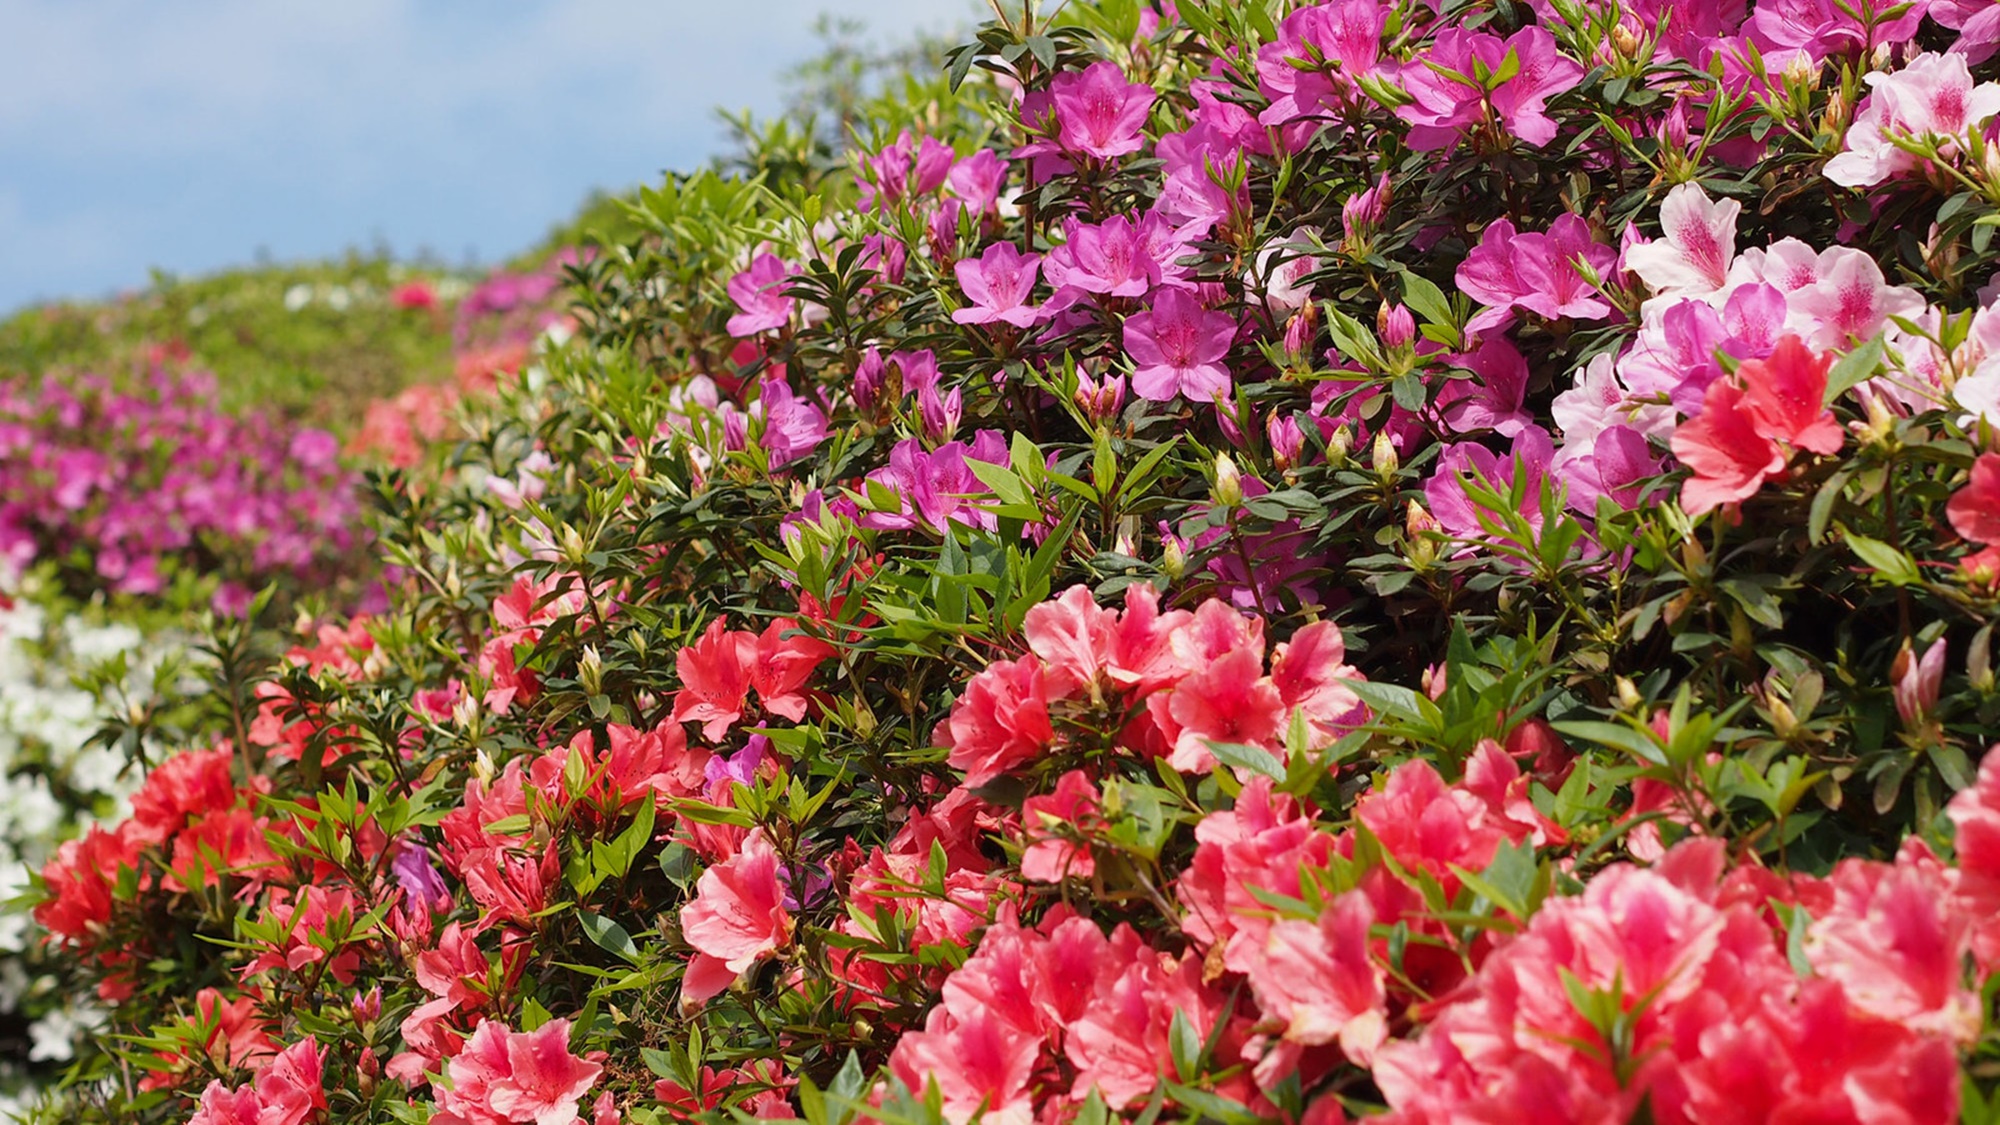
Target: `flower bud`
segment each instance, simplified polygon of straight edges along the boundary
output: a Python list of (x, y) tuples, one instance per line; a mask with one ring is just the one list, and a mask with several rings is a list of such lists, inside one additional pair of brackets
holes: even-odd
[(1170, 534), (1164, 536), (1161, 569), (1171, 581), (1178, 582), (1185, 574), (1187, 562), (1184, 546), (1178, 537)]
[(1352, 451), (1353, 435), (1351, 428), (1341, 423), (1328, 438), (1326, 452), (1329, 464), (1336, 468), (1344, 468), (1348, 463)]
[(1102, 425), (1116, 419), (1122, 409), (1126, 384), (1123, 376), (1115, 375), (1096, 380), (1079, 371), (1078, 384), (1072, 400), (1092, 421)]
[(1774, 694), (1770, 694), (1765, 701), (1771, 715), (1773, 731), (1780, 740), (1790, 741), (1800, 726), (1795, 713), (1786, 701)]
[(1386, 481), (1393, 479), (1400, 468), (1400, 459), (1386, 430), (1376, 433), (1371, 450), (1371, 466), (1380, 477)]
[(579, 660), (578, 678), (586, 693), (593, 696), (602, 694), (603, 667), (601, 657), (594, 645), (586, 645)]
[(356, 992), (350, 1003), (350, 1010), (355, 1023), (361, 1026), (372, 1024), (380, 1017), (382, 1006), (382, 992), (379, 985), (366, 994)]
[(1244, 496), (1239, 470), (1227, 453), (1217, 454), (1214, 467), (1214, 481), (1211, 495), (1214, 502), (1224, 509), (1234, 509), (1242, 504)]
[(1616, 678), (1616, 687), (1617, 701), (1620, 709), (1627, 712), (1636, 713), (1643, 707), (1644, 702), (1633, 682), (1627, 677), (1621, 675)]
[(724, 449), (729, 452), (741, 452), (748, 447), (748, 415), (742, 411), (725, 407), (723, 414), (723, 439)]
[(1935, 709), (1941, 688), (1946, 652), (1945, 642), (1941, 638), (1931, 644), (1920, 658), (1915, 655), (1910, 641), (1906, 639), (1892, 664), (1893, 697), (1899, 715), (1906, 724), (1914, 726), (1929, 717)]
[(854, 374), (851, 393), (858, 409), (865, 413), (873, 413), (885, 376), (885, 362), (878, 348), (869, 348), (863, 355)]
[(1611, 42), (1618, 54), (1626, 58), (1636, 58), (1641, 45), (1640, 37), (1621, 21), (1612, 29)]
[(574, 526), (567, 525), (563, 528), (561, 545), (564, 559), (573, 566), (581, 566), (585, 561), (588, 551), (584, 539)]
[(1385, 348), (1399, 352), (1411, 347), (1415, 337), (1415, 324), (1410, 310), (1404, 305), (1384, 302), (1378, 310), (1377, 326), (1379, 339)]
[(1295, 359), (1303, 359), (1308, 353), (1317, 335), (1319, 316), (1318, 305), (1308, 300), (1287, 322), (1284, 338), (1284, 348), (1287, 355)]
[(1273, 414), (1267, 421), (1267, 433), (1272, 449), (1273, 461), (1281, 472), (1289, 471), (1296, 466), (1303, 449), (1304, 436), (1295, 419), (1290, 415)]
[(356, 1064), (359, 1091), (364, 1098), (371, 1097), (374, 1092), (381, 1069), (379, 1061), (372, 1047), (363, 1047)]
[(919, 395), (919, 414), (924, 427), (925, 436), (939, 443), (950, 441), (957, 429), (963, 414), (963, 402), (962, 389), (955, 386), (946, 396), (940, 396), (934, 383), (923, 388)]

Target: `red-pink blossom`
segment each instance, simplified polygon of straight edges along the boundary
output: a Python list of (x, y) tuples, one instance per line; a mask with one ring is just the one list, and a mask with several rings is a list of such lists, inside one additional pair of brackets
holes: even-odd
[(736, 856), (706, 869), (698, 881), (696, 897), (680, 910), (683, 934), (696, 952), (683, 980), (683, 1003), (699, 1004), (727, 988), (757, 961), (789, 942), (793, 923), (783, 904), (784, 893), (777, 851), (761, 828), (750, 831)]
[(1946, 515), (1953, 529), (1961, 536), (1973, 542), (1988, 545), (2000, 545), (2000, 453), (1983, 453), (1975, 460), (1967, 484), (1954, 493), (1946, 505)]
[(1057, 883), (1067, 878), (1089, 879), (1096, 868), (1088, 843), (1079, 843), (1073, 836), (1086, 830), (1087, 823), (1098, 816), (1101, 793), (1083, 770), (1071, 770), (1061, 776), (1053, 793), (1027, 798), (1022, 809), (1022, 829), (1027, 844), (1019, 861), (1022, 878), (1038, 882)]
[(503, 1125), (530, 1122), (540, 1125), (572, 1125), (580, 1116), (578, 1102), (596, 1082), (603, 1069), (599, 1063), (576, 1057), (569, 1049), (570, 1023), (563, 1019), (553, 1019), (531, 1032), (515, 1032), (496, 1020), (483, 1020), (446, 1069), (451, 1084), (433, 1086), (438, 1108), (433, 1125)]
[(1052, 743), (1054, 734), (1048, 712), (1047, 691), (1042, 664), (1034, 656), (995, 662), (968, 682), (944, 727), (949, 737), (948, 765), (965, 773), (965, 785), (976, 788), (1012, 769), (1038, 759)]

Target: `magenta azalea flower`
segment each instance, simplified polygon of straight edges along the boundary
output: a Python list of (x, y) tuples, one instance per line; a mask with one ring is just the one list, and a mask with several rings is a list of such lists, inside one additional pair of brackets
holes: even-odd
[[(1395, 112), (1412, 125), (1407, 142), (1416, 151), (1432, 151), (1450, 147), (1488, 115), (1508, 134), (1538, 148), (1555, 137), (1556, 123), (1543, 112), (1545, 100), (1575, 87), (1585, 73), (1581, 65), (1559, 53), (1553, 36), (1539, 26), (1529, 26), (1503, 40), (1494, 35), (1452, 27), (1439, 33), (1431, 49), (1402, 70), (1404, 89), (1415, 100)], [(1487, 88), (1477, 84), (1480, 74), (1499, 75), (1511, 54), (1519, 65), (1511, 76)]]
[(1019, 327), (1028, 327), (1040, 319), (1041, 309), (1026, 304), (1040, 269), (1041, 256), (1033, 254), (1022, 255), (1010, 242), (990, 245), (978, 260), (962, 260), (955, 265), (955, 273), (962, 289), (973, 306), (954, 311), (951, 318), (958, 324), (984, 324), (1000, 321)]
[(726, 327), (731, 336), (746, 337), (781, 329), (789, 323), (795, 301), (781, 293), (792, 272), (791, 267), (773, 253), (762, 253), (754, 259), (750, 268), (735, 275), (727, 284), (727, 292), (743, 311), (728, 320)]
[(1181, 394), (1194, 401), (1210, 401), (1230, 391), (1231, 375), (1223, 361), (1235, 336), (1236, 322), (1229, 314), (1204, 309), (1192, 293), (1178, 288), (1163, 288), (1157, 292), (1152, 309), (1129, 318), (1124, 325), (1124, 347), (1135, 363), (1131, 389), (1145, 400), (1165, 402)]
[(1156, 95), (1148, 85), (1127, 82), (1121, 68), (1107, 60), (1097, 62), (1082, 71), (1060, 74), (1050, 83), (1061, 143), (1068, 150), (1107, 160), (1139, 151), (1143, 143), (1141, 131)]

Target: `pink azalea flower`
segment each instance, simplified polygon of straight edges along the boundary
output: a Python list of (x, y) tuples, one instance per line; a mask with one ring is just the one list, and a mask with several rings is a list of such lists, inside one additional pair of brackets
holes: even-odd
[(1844, 150), (1827, 163), (1824, 173), (1829, 180), (1850, 187), (1869, 187), (1916, 169), (1919, 158), (1893, 144), (1890, 138), (1920, 141), (1930, 136), (1943, 142), (1941, 154), (1949, 159), (1965, 146), (1968, 133), (2000, 111), (2000, 83), (1973, 83), (1964, 55), (1926, 53), (1918, 55), (1895, 73), (1876, 71), (1864, 76), (1872, 91), (1862, 102), (1846, 135)]
[(1093, 994), (1081, 1017), (1066, 1030), (1063, 1052), (1078, 1071), (1070, 1092), (1073, 1098), (1084, 1098), (1094, 1088), (1110, 1108), (1120, 1112), (1151, 1093), (1171, 1068), (1169, 1038), (1175, 1014), (1180, 1012), (1205, 1040), (1214, 1024), (1220, 999), (1201, 983), (1201, 963), (1191, 955), (1178, 963), (1141, 945), (1130, 962), (1099, 972)]
[(1356, 890), (1337, 895), (1314, 923), (1289, 917), (1273, 923), (1262, 945), (1251, 952), (1247, 977), (1261, 1013), (1284, 1024), (1280, 1039), (1297, 1046), (1316, 1046), (1337, 1042), (1348, 1059), (1366, 1065), (1387, 1036), (1387, 1011), (1383, 975), (1370, 956), (1370, 927), (1376, 916), (1366, 893)]
[(1953, 797), (1946, 810), (1955, 827), (1953, 845), (1961, 878), (1955, 894), (1965, 914), (1974, 919), (1973, 950), (1982, 977), (1991, 974), (2000, 963), (2000, 754), (1989, 749), (1982, 759), (1976, 783)]
[(728, 293), (742, 311), (729, 319), (726, 328), (733, 337), (748, 337), (781, 329), (789, 323), (796, 301), (780, 292), (790, 281), (793, 269), (776, 255), (767, 252), (757, 255), (748, 269), (734, 275), (727, 284)]
[(982, 149), (956, 162), (947, 173), (946, 182), (950, 189), (976, 212), (997, 212), (1000, 194), (1004, 187), (1008, 170), (1008, 163), (991, 149)]
[(1065, 222), (1065, 243), (1050, 251), (1045, 267), (1050, 286), (1115, 297), (1140, 297), (1162, 279), (1160, 263), (1153, 258), (1144, 231), (1146, 224), (1160, 224), (1158, 217), (1149, 215), (1136, 223), (1124, 216), (1114, 216), (1100, 225), (1086, 225), (1072, 217)]
[(964, 441), (949, 441), (926, 453), (918, 439), (906, 439), (891, 449), (889, 464), (868, 474), (867, 481), (888, 490), (902, 502), (899, 511), (870, 511), (861, 513), (858, 521), (863, 527), (904, 530), (925, 527), (944, 535), (952, 523), (991, 531), (997, 527), (997, 517), (977, 499), (990, 492), (966, 464), (969, 459), (1004, 465), (1008, 458), (1006, 446), (995, 431), (982, 431), (969, 447)]
[[(1400, 71), (1404, 89), (1415, 100), (1395, 112), (1412, 126), (1407, 141), (1414, 151), (1433, 151), (1449, 147), (1488, 117), (1507, 134), (1538, 148), (1555, 139), (1556, 123), (1543, 112), (1546, 100), (1576, 86), (1584, 74), (1583, 66), (1559, 53), (1554, 37), (1547, 30), (1531, 24), (1503, 40), (1491, 34), (1451, 27), (1439, 32), (1429, 49)], [(1519, 63), (1517, 72), (1490, 90), (1474, 84), (1480, 71), (1490, 75), (1499, 72), (1509, 54)]]
[(1096, 869), (1090, 848), (1058, 833), (1058, 828), (1081, 829), (1086, 821), (1097, 817), (1101, 794), (1083, 770), (1071, 770), (1060, 777), (1053, 793), (1027, 798), (1022, 811), (1022, 825), (1027, 844), (1020, 861), (1021, 878), (1034, 882), (1059, 883), (1066, 878), (1088, 879)]
[(796, 395), (784, 379), (768, 375), (762, 382), (759, 402), (765, 425), (759, 440), (769, 455), (769, 466), (773, 471), (807, 456), (825, 440), (828, 422), (823, 411), (810, 400)]
[(996, 661), (971, 679), (953, 709), (946, 725), (951, 743), (946, 763), (965, 772), (965, 786), (976, 789), (1013, 768), (1035, 761), (1045, 753), (1054, 737), (1047, 709), (1047, 691), (1040, 661), (1030, 656), (1014, 661)]
[(953, 267), (959, 284), (973, 306), (954, 311), (951, 318), (958, 324), (986, 324), (998, 321), (1027, 328), (1041, 318), (1041, 309), (1026, 304), (1040, 270), (1041, 256), (1034, 254), (1023, 255), (1011, 243), (997, 242), (987, 248), (978, 260), (962, 260)]
[(1744, 404), (1745, 394), (1733, 381), (1724, 379), (1709, 385), (1701, 415), (1682, 424), (1673, 433), (1671, 444), (1674, 455), (1695, 474), (1682, 484), (1680, 503), (1689, 515), (1697, 517), (1717, 507), (1737, 503), (1757, 493), (1765, 479), (1782, 471), (1788, 458), (1776, 442), (1758, 432)]
[(1263, 125), (1285, 126), (1301, 119), (1329, 118), (1357, 94), (1356, 80), (1375, 71), (1389, 9), (1377, 0), (1336, 0), (1299, 8), (1278, 24), (1278, 39), (1257, 49), (1256, 71), (1260, 88), (1271, 103), (1257, 118)]
[(1546, 233), (1517, 233), (1511, 222), (1502, 218), (1487, 227), (1480, 241), (1457, 271), (1459, 289), (1486, 305), (1466, 326), (1474, 334), (1507, 325), (1516, 307), (1549, 319), (1603, 320), (1612, 316), (1613, 308), (1584, 277), (1578, 263), (1586, 263), (1601, 279), (1610, 276), (1617, 258), (1612, 248), (1593, 239), (1583, 218), (1567, 213), (1554, 220)]
[[(327, 1107), (322, 1078), (323, 1052), (311, 1036), (280, 1051), (258, 1075), (254, 1083), (229, 1096), (218, 1081), (210, 1085), (190, 1125), (238, 1125), (239, 1121), (256, 1125), (304, 1125)], [(216, 1098), (211, 1109), (211, 1094)]]
[(1734, 254), (1735, 225), (1742, 205), (1734, 200), (1711, 201), (1699, 184), (1685, 183), (1671, 189), (1661, 207), (1661, 219), (1664, 235), (1660, 240), (1626, 249), (1625, 268), (1638, 275), (1656, 294), (1706, 295), (1724, 286)]
[(943, 1115), (953, 1125), (967, 1125), (975, 1115), (990, 1125), (1028, 1125), (1035, 1120), (1029, 1085), (1042, 1055), (1042, 1037), (1024, 1032), (1000, 1018), (994, 1010), (977, 1006), (960, 1014), (941, 1006), (932, 1010), (922, 1031), (903, 1035), (891, 1055), (890, 1068), (901, 1081), (921, 1096), (933, 1081), (941, 1094)]
[(1470, 353), (1450, 357), (1451, 361), (1476, 373), (1477, 379), (1448, 379), (1436, 398), (1440, 417), (1446, 427), (1459, 434), (1490, 430), (1507, 437), (1516, 436), (1532, 423), (1532, 417), (1522, 408), (1529, 374), (1526, 361), (1504, 335), (1488, 337)]
[(2000, 545), (2000, 454), (1984, 453), (1975, 460), (1968, 483), (1953, 494), (1946, 506), (1946, 515), (1953, 529), (1962, 537), (1973, 542), (1988, 545)]
[(1640, 501), (1639, 482), (1659, 474), (1664, 465), (1644, 433), (1629, 425), (1613, 424), (1580, 441), (1566, 443), (1551, 469), (1565, 486), (1568, 507), (1584, 515), (1594, 515), (1599, 497), (1608, 497), (1622, 509), (1632, 511)]
[(784, 893), (777, 853), (761, 827), (750, 830), (736, 855), (705, 870), (697, 883), (697, 896), (680, 910), (683, 935), (696, 952), (687, 969), (682, 985), (684, 1005), (700, 1004), (730, 986), (757, 961), (790, 941), (793, 922), (783, 905)]
[(1846, 348), (1883, 330), (1893, 316), (1911, 318), (1920, 315), (1926, 306), (1922, 297), (1912, 288), (1889, 285), (1872, 255), (1858, 249), (1835, 246), (1819, 254), (1816, 282), (1787, 295), (1792, 312), (1814, 318), (1820, 327), (1806, 340), (1814, 349), (1823, 351)]
[(1957, 1043), (1970, 1043), (1979, 1033), (1983, 1006), (1977, 994), (1965, 987), (1963, 962), (1968, 949), (1971, 915), (1951, 907), (1947, 871), (1919, 840), (1910, 841), (1894, 864), (1852, 859), (1838, 863), (1829, 881), (1834, 893), (1833, 907), (1814, 920), (1804, 946), (1815, 973), (1841, 984), (1852, 1007), (1880, 1019)]
[(1133, 392), (1150, 401), (1166, 402), (1181, 394), (1196, 402), (1206, 402), (1227, 394), (1231, 386), (1230, 372), (1224, 361), (1238, 327), (1229, 314), (1205, 309), (1193, 293), (1177, 288), (1162, 288), (1156, 292), (1152, 308), (1126, 319), (1123, 331), (1124, 348), (1136, 364), (1132, 377)]
[(1287, 314), (1299, 311), (1311, 298), (1313, 285), (1307, 278), (1323, 264), (1311, 252), (1318, 233), (1316, 229), (1302, 227), (1295, 230), (1286, 239), (1266, 245), (1255, 257), (1253, 268), (1244, 275), (1245, 292), (1261, 293), (1267, 305), (1276, 313)]
[(1481, 542), (1495, 537), (1480, 522), (1479, 510), (1465, 491), (1465, 480), (1483, 478), (1486, 486), (1505, 496), (1518, 479), (1524, 492), (1521, 514), (1538, 534), (1542, 524), (1540, 488), (1555, 457), (1552, 438), (1538, 426), (1526, 426), (1516, 435), (1511, 453), (1504, 460), (1481, 444), (1461, 441), (1448, 447), (1438, 461), (1434, 472), (1424, 485), (1429, 508), (1444, 531), (1454, 537)]
[(1127, 82), (1121, 68), (1109, 60), (1099, 60), (1080, 72), (1066, 72), (1055, 77), (1050, 86), (1063, 147), (1104, 161), (1139, 151), (1144, 142), (1141, 132), (1156, 96), (1151, 86)]
[(579, 1119), (579, 1102), (603, 1071), (602, 1065), (573, 1056), (569, 1047), (570, 1023), (564, 1019), (551, 1020), (532, 1032), (514, 1032), (501, 1022), (484, 1019), (446, 1069), (452, 1084), (433, 1086), (439, 1109), (432, 1119), (435, 1125), (501, 1125), (512, 1122), (533, 1122), (537, 1125), (571, 1125)]
[(1932, 0), (1927, 12), (1939, 25), (1959, 31), (1959, 37), (1950, 49), (1953, 54), (1962, 55), (1970, 65), (1984, 62), (2000, 49), (2000, 4), (1990, 0)]
[(1299, 629), (1288, 642), (1279, 644), (1272, 652), (1270, 678), (1287, 713), (1301, 710), (1313, 734), (1309, 743), (1315, 749), (1331, 744), (1338, 736), (1365, 719), (1367, 714), (1350, 683), (1366, 679), (1357, 669), (1345, 662), (1345, 642), (1337, 623), (1322, 620)]

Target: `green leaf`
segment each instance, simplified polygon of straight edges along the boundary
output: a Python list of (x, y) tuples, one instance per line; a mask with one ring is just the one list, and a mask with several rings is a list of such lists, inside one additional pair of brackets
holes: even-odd
[(1921, 575), (1915, 562), (1904, 552), (1883, 542), (1843, 529), (1844, 538), (1855, 554), (1883, 580), (1894, 586), (1915, 585), (1921, 583)]
[(584, 910), (578, 910), (578, 917), (586, 936), (603, 949), (636, 964), (639, 958), (637, 947), (629, 934), (621, 925), (602, 915)]
[(1442, 290), (1429, 280), (1411, 272), (1405, 271), (1401, 274), (1404, 301), (1427, 322), (1440, 325), (1450, 325), (1454, 321), (1448, 301)]
[(1885, 337), (1879, 334), (1838, 360), (1829, 371), (1824, 403), (1830, 404), (1844, 392), (1877, 374), (1885, 355)]
[(1285, 769), (1283, 763), (1269, 751), (1255, 746), (1204, 740), (1217, 760), (1232, 767), (1258, 773), (1277, 781), (1285, 780)]
[(1566, 721), (1550, 723), (1560, 733), (1602, 745), (1624, 750), (1649, 763), (1664, 766), (1669, 763), (1663, 747), (1650, 735), (1619, 724), (1597, 721)]

